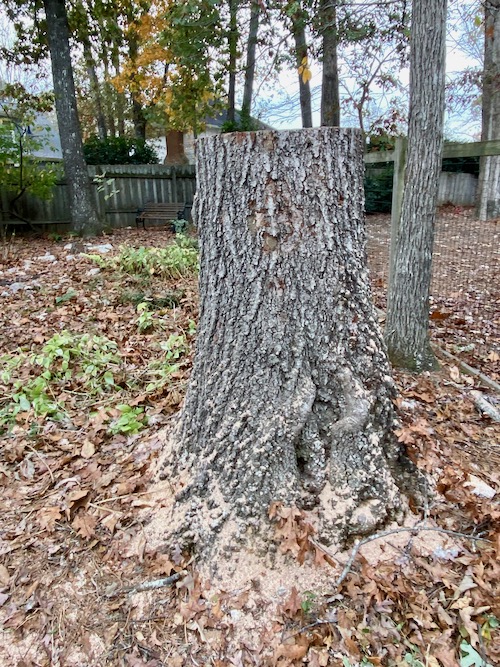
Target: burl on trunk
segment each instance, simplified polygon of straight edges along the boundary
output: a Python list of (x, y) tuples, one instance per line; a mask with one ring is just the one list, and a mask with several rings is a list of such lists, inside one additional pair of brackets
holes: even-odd
[(162, 475), (172, 481), (177, 494), (168, 530), (203, 552), (229, 544), (237, 546), (266, 532), (268, 509), (273, 501), (318, 511), (319, 538), (328, 542), (368, 533), (397, 515), (402, 503), (400, 489), (405, 463), (392, 431), (394, 386), (371, 299), (365, 249), (362, 142), (358, 131), (332, 128), (312, 130), (240, 133), (202, 138), (197, 145), (197, 192), (195, 210), (201, 249), (201, 311), (194, 367), (186, 400), (162, 459)]

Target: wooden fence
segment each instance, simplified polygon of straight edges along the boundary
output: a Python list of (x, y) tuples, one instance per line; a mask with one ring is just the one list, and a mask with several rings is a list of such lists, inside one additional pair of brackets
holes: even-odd
[[(135, 224), (136, 210), (147, 201), (170, 202), (185, 202), (189, 210), (192, 205), (195, 189), (195, 166), (180, 166), (176, 167), (153, 164), (144, 165), (88, 166), (89, 174), (93, 180), (94, 192), (99, 213), (110, 227), (123, 227)], [(39, 223), (70, 223), (68, 189), (67, 182), (63, 179), (56, 184), (53, 197), (47, 202), (32, 196), (23, 197), (19, 212), (26, 219)], [(8, 211), (8, 201), (6, 192), (0, 192), (2, 211)]]
[[(137, 209), (147, 201), (167, 202), (185, 202), (191, 208), (196, 186), (195, 165), (173, 167), (157, 164), (135, 165), (89, 166), (89, 174), (92, 178), (104, 176), (103, 182), (94, 182), (95, 197), (99, 213), (111, 227), (125, 227), (134, 224)], [(64, 179), (57, 183), (52, 199), (44, 201), (29, 195), (22, 198), (19, 213), (26, 219), (40, 223), (70, 223), (68, 187)], [(478, 179), (470, 174), (443, 172), (440, 177), (439, 204), (448, 202), (461, 206), (474, 205)], [(395, 151), (365, 154), (365, 164), (394, 162), (393, 218), (398, 215), (403, 181), (405, 143), (399, 139)], [(490, 154), (487, 150), (500, 152), (500, 141), (491, 141), (465, 144), (449, 144), (445, 146), (443, 157), (465, 157)], [(5, 212), (9, 210), (7, 192), (0, 191), (1, 209)]]
[[(94, 189), (98, 210), (111, 228), (133, 225), (137, 208), (147, 201), (187, 203), (189, 209), (193, 201), (196, 184), (194, 165), (180, 166), (152, 165), (88, 166), (89, 174), (94, 180)], [(39, 223), (69, 223), (69, 199), (67, 182), (63, 179), (56, 184), (54, 195), (48, 202), (29, 195), (22, 197), (20, 214), (27, 219)], [(478, 180), (470, 174), (443, 172), (441, 176), (439, 202), (460, 205), (473, 205)], [(393, 217), (399, 217), (404, 174), (405, 140), (397, 140), (396, 151), (367, 153), (364, 163), (371, 164), (394, 162)], [(445, 144), (443, 157), (465, 157), (500, 154), (500, 141), (460, 144)], [(9, 211), (7, 193), (0, 190), (1, 211)]]

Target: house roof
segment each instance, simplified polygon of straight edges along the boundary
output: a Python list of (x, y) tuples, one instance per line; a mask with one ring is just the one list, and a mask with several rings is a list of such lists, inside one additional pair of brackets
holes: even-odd
[[(219, 114), (212, 116), (206, 116), (205, 121), (206, 125), (212, 127), (221, 128), (228, 120), (228, 114), (227, 110), (222, 110)], [(258, 119), (251, 116), (250, 118), (252, 122), (257, 130), (270, 130), (274, 128), (264, 123)], [(236, 109), (235, 112), (235, 122), (238, 123), (241, 121), (241, 111)]]

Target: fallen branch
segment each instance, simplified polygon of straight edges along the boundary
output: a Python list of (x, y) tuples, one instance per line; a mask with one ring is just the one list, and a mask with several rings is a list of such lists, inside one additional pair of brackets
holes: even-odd
[(469, 392), (473, 399), (475, 405), (479, 411), (485, 414), (492, 419), (495, 423), (500, 423), (500, 411), (494, 406), (484, 397), (482, 393), (476, 390), (473, 390)]
[(144, 582), (136, 586), (123, 588), (113, 591), (108, 592), (106, 596), (110, 598), (125, 594), (131, 595), (140, 592), (157, 589), (169, 586), (176, 582), (188, 572), (184, 570), (167, 577), (155, 580)]
[(481, 380), (481, 382), (499, 394), (500, 394), (500, 385), (496, 382), (484, 374), (458, 358), (446, 350), (445, 350), (434, 344), (432, 346), (437, 355), (452, 361), (458, 365), (464, 372)]
[(345, 566), (335, 584), (335, 589), (338, 589), (349, 573), (356, 557), (361, 547), (370, 542), (376, 540), (395, 534), (405, 532), (409, 532), (414, 534), (426, 531), (430, 531), (449, 535), (455, 537), (459, 537), (475, 541), (480, 541), (489, 542), (491, 541), (479, 536), (478, 537), (463, 533), (436, 527), (416, 526), (414, 527), (404, 527), (380, 532), (356, 542), (349, 558)]

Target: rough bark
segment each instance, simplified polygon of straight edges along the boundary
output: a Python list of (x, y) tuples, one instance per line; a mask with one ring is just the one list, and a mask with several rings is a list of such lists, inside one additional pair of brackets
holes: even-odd
[[(295, 51), (297, 68), (301, 67), (304, 58), (307, 58), (308, 54), (306, 35), (305, 30), (306, 18), (306, 14), (302, 9), (292, 17), (292, 31), (295, 43)], [(313, 124), (312, 119), (312, 109), (310, 85), (309, 81), (304, 81), (299, 73), (299, 94), (302, 124), (302, 128), (312, 128)]]
[[(500, 0), (488, 0), (485, 4), (485, 30), (484, 63), (482, 102), (482, 141), (500, 139)], [(500, 156), (481, 157), (481, 165), (479, 181), (477, 213), (480, 220), (488, 220), (500, 217)]]
[(401, 463), (399, 447), (392, 434), (394, 390), (383, 343), (372, 304), (366, 263), (363, 218), (363, 145), (358, 131), (323, 128), (317, 130), (236, 133), (199, 139), (197, 147), (197, 191), (195, 209), (201, 248), (201, 311), (194, 368), (183, 410), (166, 449), (161, 472), (177, 489), (176, 501), (167, 531), (204, 553), (248, 541), (253, 533), (265, 534), (267, 512), (272, 501), (318, 509), (321, 540), (332, 541), (370, 532), (396, 514), (401, 505), (399, 487)]
[(395, 365), (419, 372), (436, 367), (437, 363), (429, 343), (429, 293), (431, 276), (434, 229), (443, 139), (445, 66), (446, 0), (414, 0), (411, 34), (410, 96), (407, 159), (401, 217), (394, 256), (392, 280), (389, 286), (385, 335), (390, 359)]
[(256, 49), (261, 8), (258, 0), (254, 0), (251, 5), (251, 10), (248, 39), (247, 44), (247, 54), (244, 86), (242, 106), (242, 116), (251, 115), (251, 111), (256, 61)]
[(86, 163), (84, 159), (80, 125), (78, 117), (74, 81), (70, 55), (68, 22), (64, 0), (43, 0), (47, 24), (47, 30), (55, 96), (55, 103), (66, 177), (68, 182), (69, 197), (73, 231), (80, 235), (92, 235), (97, 233), (103, 228), (97, 214)]
[(322, 38), (323, 64), (322, 77), (321, 122), (321, 126), (340, 126), (340, 100), (337, 51), (338, 43), (336, 12), (336, 0), (320, 0), (319, 13), (319, 21)]

